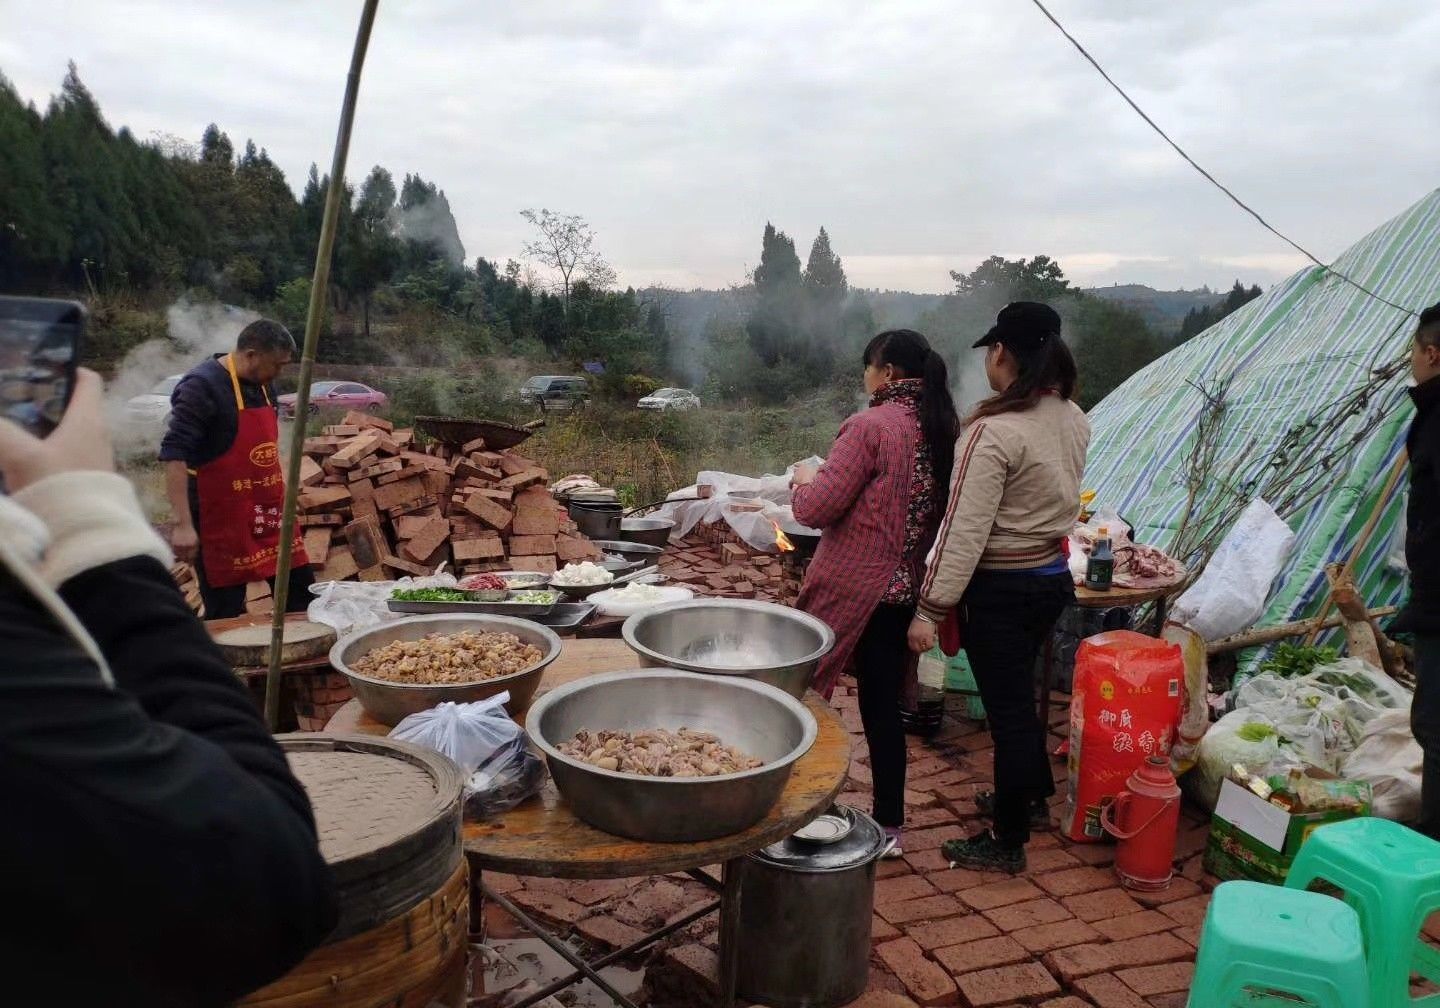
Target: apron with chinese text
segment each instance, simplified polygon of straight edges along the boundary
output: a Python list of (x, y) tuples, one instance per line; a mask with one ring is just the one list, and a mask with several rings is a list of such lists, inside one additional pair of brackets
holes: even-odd
[[(265, 407), (246, 408), (232, 357), (224, 360), (232, 382), (238, 414), (236, 435), (229, 450), (215, 460), (198, 468), (196, 475), (200, 515), (199, 542), (207, 583), (217, 588), (265, 580), (275, 576), (285, 487), (279, 462), (277, 417), (267, 394)], [(297, 528), (292, 555), (292, 568), (307, 566), (309, 561)]]

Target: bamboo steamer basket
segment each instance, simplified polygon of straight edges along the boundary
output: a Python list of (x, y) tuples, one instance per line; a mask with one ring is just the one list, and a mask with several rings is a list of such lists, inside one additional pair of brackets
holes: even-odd
[(426, 1008), (433, 1000), (461, 1004), (469, 919), (469, 886), (461, 839), (461, 772), (452, 761), (436, 753), (381, 737), (297, 734), (276, 737), (314, 806), (321, 852), (332, 870), (339, 894), (340, 921), (325, 943), (285, 976), (241, 1001), (240, 1005), (270, 1008), (367, 1008), (383, 1006)]

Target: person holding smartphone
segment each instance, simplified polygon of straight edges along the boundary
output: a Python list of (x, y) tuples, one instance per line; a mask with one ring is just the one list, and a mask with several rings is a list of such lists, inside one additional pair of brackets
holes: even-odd
[(338, 918), (334, 882), (319, 849), (311, 804), (249, 697), (205, 629), (189, 610), (169, 573), (170, 551), (151, 527), (129, 482), (115, 472), (98, 375), (72, 367), (73, 395), (58, 427), (44, 440), (9, 420), (0, 420), (0, 467), (9, 495), (0, 495), (0, 632), (5, 658), (0, 674), (0, 787), (5, 809), (0, 835), (0, 898), (9, 924), (0, 926), (0, 966), (7, 1003), (30, 1005), (224, 1006), (284, 974), (330, 934)]
[[(195, 564), (207, 620), (234, 617), (243, 614), (247, 584), (264, 580), (274, 584), (284, 492), (278, 445), (278, 424), (273, 383), (296, 350), (294, 339), (280, 323), (263, 319), (248, 324), (239, 334), (234, 351), (207, 359), (184, 376), (172, 394), (172, 414), (158, 454), (166, 469), (167, 492), (175, 520), (171, 543), (178, 558)], [(286, 606), (290, 612), (305, 612), (314, 578), (297, 529)]]

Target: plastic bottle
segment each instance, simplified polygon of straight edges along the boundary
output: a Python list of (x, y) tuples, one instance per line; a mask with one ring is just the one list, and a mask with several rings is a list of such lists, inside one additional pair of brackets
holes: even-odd
[(1113, 580), (1114, 558), (1108, 526), (1099, 528), (1099, 535), (1089, 555), (1086, 567), (1085, 587), (1092, 591), (1103, 592), (1111, 590)]

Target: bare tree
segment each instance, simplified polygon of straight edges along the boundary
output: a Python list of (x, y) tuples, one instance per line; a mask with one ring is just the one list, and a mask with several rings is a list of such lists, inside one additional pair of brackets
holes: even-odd
[(559, 274), (561, 282), (562, 306), (567, 319), (569, 315), (570, 299), (573, 282), (583, 279), (599, 290), (610, 288), (616, 283), (616, 273), (594, 249), (594, 232), (582, 216), (559, 214), (544, 208), (540, 210), (527, 209), (520, 212), (523, 218), (538, 229), (541, 237), (525, 245), (523, 253)]

